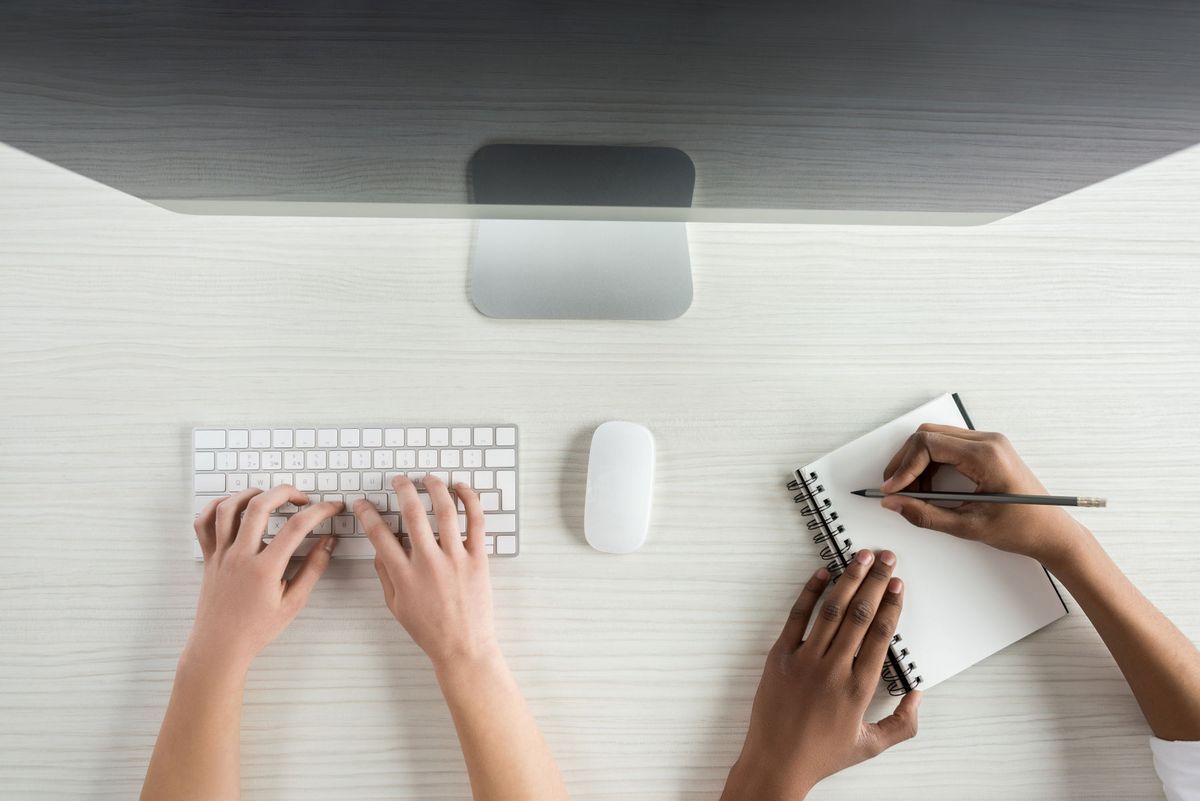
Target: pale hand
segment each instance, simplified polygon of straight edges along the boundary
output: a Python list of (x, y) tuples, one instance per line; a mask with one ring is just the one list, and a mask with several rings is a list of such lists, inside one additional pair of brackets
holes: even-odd
[[(256, 654), (282, 631), (305, 605), (310, 593), (327, 566), (337, 540), (327, 535), (312, 549), (291, 580), (284, 579), (289, 560), (309, 532), (342, 509), (343, 504), (326, 502), (310, 505), (306, 495), (286, 484), (264, 492), (254, 488), (210, 503), (194, 521), (205, 564), (195, 623), (183, 657), (188, 661), (204, 661), (223, 668), (247, 668)], [(268, 545), (261, 541), (270, 515), (287, 501), (302, 507)]]

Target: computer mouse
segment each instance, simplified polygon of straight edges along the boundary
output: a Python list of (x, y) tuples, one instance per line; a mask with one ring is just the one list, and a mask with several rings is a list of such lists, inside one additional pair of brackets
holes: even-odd
[(655, 459), (655, 441), (650, 431), (637, 423), (611, 421), (600, 425), (593, 434), (589, 455), (585, 501), (584, 528), (586, 541), (598, 551), (621, 554), (633, 552), (643, 545), (647, 536), (651, 512)]

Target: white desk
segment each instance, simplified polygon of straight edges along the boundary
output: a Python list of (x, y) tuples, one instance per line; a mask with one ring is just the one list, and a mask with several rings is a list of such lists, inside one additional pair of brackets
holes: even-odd
[[(524, 555), (493, 563), (497, 616), (505, 649), (577, 801), (715, 799), (740, 745), (763, 658), (801, 581), (817, 565), (782, 486), (788, 470), (948, 388), (960, 391), (979, 427), (1005, 430), (1050, 487), (1110, 496), (1113, 506), (1086, 519), (1144, 590), (1194, 638), (1200, 637), (1194, 503), (1200, 451), (1200, 147), (987, 227), (966, 230), (734, 225), (691, 228), (697, 301), (685, 318), (665, 324), (490, 321), (474, 312), (465, 295), (470, 224), (454, 221), (178, 217), (10, 149), (0, 148), (0, 513), (5, 521), (0, 573), (0, 797), (17, 800), (130, 799), (138, 790), (193, 611), (201, 567), (190, 559), (189, 426), (235, 420), (511, 419), (522, 425)], [(242, 739), (245, 799), (464, 799), (469, 792), (453, 729), (425, 660), (387, 613), (369, 561), (334, 564), (297, 622), (256, 661), (248, 687)], [(821, 799), (1155, 798), (1145, 727), (1117, 669), (1076, 607), (1072, 615), (929, 693), (919, 738), (821, 785)], [(586, 448), (592, 427), (612, 417), (642, 421), (656, 433), (660, 450), (654, 532), (639, 554), (615, 558), (590, 551), (580, 534)]]

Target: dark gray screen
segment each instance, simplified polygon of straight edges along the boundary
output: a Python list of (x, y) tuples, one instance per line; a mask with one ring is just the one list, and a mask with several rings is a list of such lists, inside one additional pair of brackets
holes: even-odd
[(712, 208), (1015, 212), (1200, 141), (1200, 5), (1193, 2), (1016, 2), (1012, 0), (941, 2), (398, 2), (72, 2), (18, 0), (0, 3), (0, 140), (133, 194), (149, 198), (465, 203), (468, 199), (467, 164), (474, 150), (489, 142), (649, 145), (681, 148), (696, 162), (695, 205)]

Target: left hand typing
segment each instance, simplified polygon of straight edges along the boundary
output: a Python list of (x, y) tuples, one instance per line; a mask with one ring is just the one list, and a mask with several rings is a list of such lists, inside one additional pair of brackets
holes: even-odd
[[(916, 734), (920, 691), (907, 694), (892, 714), (876, 723), (864, 722), (864, 714), (880, 678), (881, 669), (899, 617), (903, 598), (903, 583), (892, 575), (896, 556), (887, 550), (876, 555), (861, 550), (823, 602), (819, 599), (831, 581), (827, 570), (818, 570), (803, 589), (776, 644), (770, 650), (755, 700), (744, 749), (731, 771), (722, 801), (793, 801), (804, 798), (814, 784), (833, 773), (870, 758)], [(802, 639), (814, 610), (818, 616), (807, 639)]]

